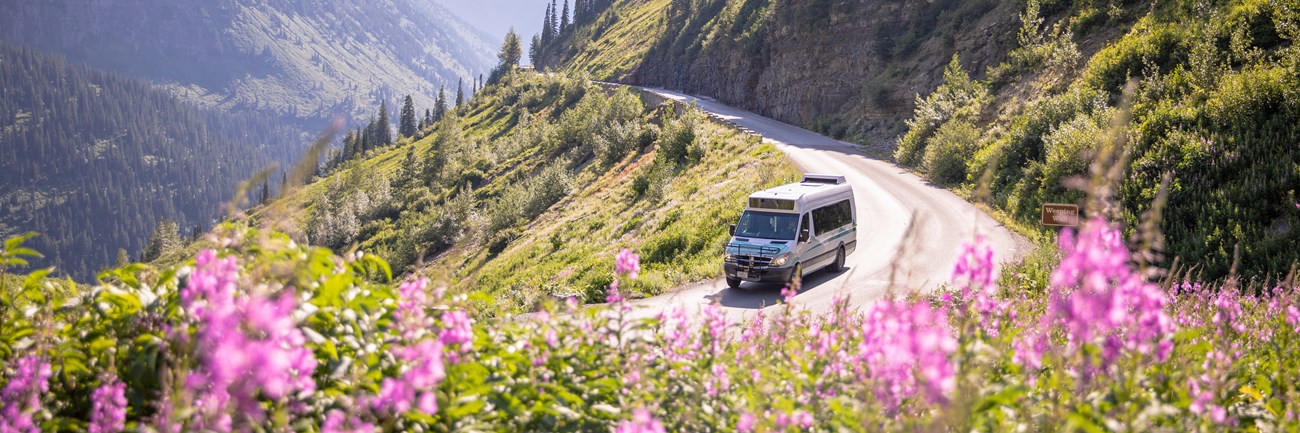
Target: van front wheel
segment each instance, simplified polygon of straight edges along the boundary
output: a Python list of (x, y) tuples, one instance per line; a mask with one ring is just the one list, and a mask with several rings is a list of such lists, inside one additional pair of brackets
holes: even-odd
[(796, 289), (796, 286), (801, 286), (803, 278), (803, 268), (801, 263), (796, 263), (791, 273), (790, 279), (788, 282), (787, 286), (792, 289)]
[(739, 288), (742, 280), (738, 278), (726, 277), (726, 283), (730, 288), (735, 289)]

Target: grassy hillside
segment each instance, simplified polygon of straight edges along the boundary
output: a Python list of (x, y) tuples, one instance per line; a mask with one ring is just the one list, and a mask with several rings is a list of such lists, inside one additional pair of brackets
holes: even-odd
[(635, 294), (654, 294), (683, 283), (718, 275), (726, 225), (737, 217), (749, 192), (796, 179), (798, 174), (777, 150), (753, 137), (717, 125), (690, 107), (649, 106), (631, 90), (611, 91), (565, 75), (519, 74), (488, 88), (418, 138), (375, 151), (285, 198), (280, 204), (304, 209), (290, 224), (302, 239), (342, 251), (352, 247), (381, 256), (398, 270), (415, 270), (454, 290), (487, 294), (492, 311), (524, 311), (546, 296), (575, 296), (601, 303), (613, 273), (607, 264), (620, 248), (631, 248), (645, 257), (641, 278), (629, 289)]

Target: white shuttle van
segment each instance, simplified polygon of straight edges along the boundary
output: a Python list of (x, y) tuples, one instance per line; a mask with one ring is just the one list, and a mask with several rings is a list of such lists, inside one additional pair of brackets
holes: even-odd
[(833, 175), (805, 174), (801, 181), (753, 193), (749, 196), (747, 205), (738, 222), (730, 226), (731, 240), (725, 245), (723, 266), (728, 286), (738, 288), (742, 281), (790, 283), (808, 273), (824, 268), (839, 272), (844, 266), (845, 258), (856, 249), (856, 208), (852, 190), (843, 176)]

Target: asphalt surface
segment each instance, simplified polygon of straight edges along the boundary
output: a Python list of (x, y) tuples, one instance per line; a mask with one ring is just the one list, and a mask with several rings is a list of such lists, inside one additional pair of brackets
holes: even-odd
[[(1029, 251), (1029, 243), (962, 198), (891, 163), (868, 157), (852, 144), (823, 136), (801, 128), (716, 102), (662, 89), (644, 88), (644, 90), (687, 103), (694, 101), (698, 107), (713, 116), (760, 135), (784, 153), (804, 172), (844, 175), (855, 192), (858, 219), (857, 250), (846, 258), (846, 270), (838, 273), (823, 270), (807, 275), (794, 302), (815, 312), (829, 310), (836, 297), (849, 297), (851, 308), (860, 307), (883, 297), (890, 292), (901, 295), (911, 292), (930, 292), (947, 282), (961, 246), (981, 233), (990, 241), (998, 260), (1010, 259)], [(732, 319), (741, 320), (780, 303), (783, 285), (744, 282), (739, 289), (730, 289), (722, 278), (693, 284), (659, 296), (632, 301), (635, 316), (652, 316), (677, 305), (691, 313), (716, 299)]]

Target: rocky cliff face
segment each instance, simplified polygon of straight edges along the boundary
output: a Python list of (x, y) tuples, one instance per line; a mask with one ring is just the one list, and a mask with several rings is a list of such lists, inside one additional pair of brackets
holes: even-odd
[(930, 93), (942, 80), (942, 70), (956, 52), (964, 66), (979, 76), (988, 65), (998, 64), (1014, 43), (1018, 21), (1014, 2), (990, 0), (917, 0), (707, 1), (674, 2), (665, 13), (663, 27), (667, 29), (644, 60), (624, 77), (609, 77), (634, 83), (658, 85), (712, 97), (775, 118), (841, 136), (848, 136), (872, 144), (886, 145), (904, 131), (903, 121), (912, 114), (915, 95)]
[(341, 114), (356, 118), (373, 114), (380, 98), (386, 98), (393, 107), (402, 95), (411, 94), (419, 107), (432, 107), (438, 88), (446, 84), (452, 92), (459, 78), (468, 83), (493, 66), (495, 47), (485, 41), (489, 39), (432, 2), (412, 0), (207, 0), (184, 2), (165, 0), (53, 0), (34, 2), (4, 2), (0, 8), (0, 39), (65, 55), (71, 60), (152, 80), (169, 88), (178, 96), (210, 106), (238, 111), (256, 110), (305, 119), (316, 119)]

